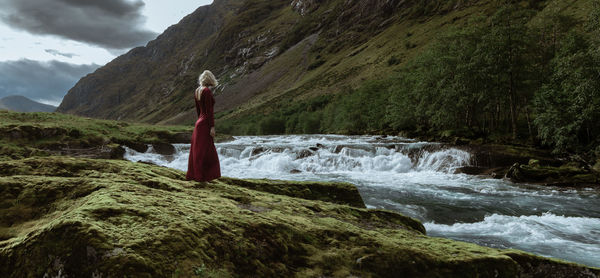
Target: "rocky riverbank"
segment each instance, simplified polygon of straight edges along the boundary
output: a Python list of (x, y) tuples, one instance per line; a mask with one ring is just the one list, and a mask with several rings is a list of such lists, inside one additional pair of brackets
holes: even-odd
[[(267, 276), (328, 277), (442, 277), (598, 277), (600, 270), (540, 257), (514, 250), (499, 250), (446, 239), (426, 237), (424, 227), (418, 221), (393, 212), (360, 208), (358, 191), (346, 184), (308, 183), (285, 187), (287, 192), (280, 192), (284, 182), (224, 179), (208, 183), (185, 182), (184, 172), (141, 163), (51, 156), (0, 162), (0, 192), (2, 203), (0, 207), (0, 271), (9, 277), (37, 276), (102, 277), (187, 277), (196, 275), (202, 277), (263, 277)], [(321, 192), (328, 187), (346, 197), (344, 203)]]
[(464, 167), (457, 170), (458, 172), (475, 175), (483, 175), (495, 178), (505, 178), (517, 183), (526, 183), (566, 187), (600, 187), (600, 173), (593, 167), (582, 161), (577, 161), (570, 159), (560, 159), (552, 155), (550, 151), (527, 147), (506, 145), (490, 144), (486, 145), (463, 145), (458, 147), (468, 151), (473, 154), (472, 162), (472, 166)]

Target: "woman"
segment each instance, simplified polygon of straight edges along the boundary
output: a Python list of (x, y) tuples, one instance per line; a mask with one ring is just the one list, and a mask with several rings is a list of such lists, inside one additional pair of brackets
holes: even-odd
[(198, 117), (195, 126), (192, 137), (186, 179), (193, 180), (201, 182), (208, 181), (221, 177), (219, 160), (214, 143), (215, 131), (213, 109), (215, 102), (210, 87), (216, 87), (218, 83), (213, 73), (207, 70), (200, 75), (199, 80), (200, 87), (196, 89), (194, 94), (196, 109)]

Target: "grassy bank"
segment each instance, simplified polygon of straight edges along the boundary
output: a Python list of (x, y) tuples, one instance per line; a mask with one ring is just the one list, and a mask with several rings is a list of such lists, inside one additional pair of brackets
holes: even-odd
[[(13, 158), (21, 158), (39, 155), (43, 156), (60, 153), (87, 154), (91, 156), (100, 155), (117, 157), (122, 150), (116, 149), (122, 145), (142, 150), (149, 144), (189, 143), (194, 126), (171, 126), (131, 123), (118, 121), (94, 119), (59, 113), (20, 113), (4, 111), (0, 111), (0, 158), (8, 159)], [(219, 133), (215, 141), (226, 140), (231, 137)]]

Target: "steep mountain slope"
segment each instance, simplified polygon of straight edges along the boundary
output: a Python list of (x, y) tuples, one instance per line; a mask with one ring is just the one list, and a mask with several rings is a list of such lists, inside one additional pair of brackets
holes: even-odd
[(326, 1), (254, 0), (237, 1), (229, 0), (216, 0), (212, 5), (201, 7), (146, 46), (134, 49), (84, 78), (68, 94), (57, 111), (101, 118), (125, 119), (149, 122), (185, 122), (193, 118), (193, 104), (190, 100), (190, 92), (195, 88), (197, 75), (202, 69), (212, 69), (223, 82), (217, 100), (217, 111), (227, 111), (249, 102), (251, 107), (295, 89), (312, 94), (334, 91), (341, 84), (354, 84), (365, 78), (373, 78), (390, 70), (374, 71), (396, 51), (400, 59), (415, 48), (414, 43), (422, 39), (416, 33), (409, 47), (405, 47), (408, 26), (419, 23), (411, 19), (424, 14), (446, 13), (470, 6), (463, 1), (452, 3), (444, 1), (386, 1), (382, 0), (354, 1), (330, 0)]
[[(468, 25), (473, 17), (491, 15), (497, 8), (498, 2), (485, 0), (475, 1), (405, 0), (216, 0), (212, 5), (201, 7), (146, 46), (134, 49), (81, 80), (66, 96), (57, 111), (101, 118), (122, 119), (154, 123), (185, 124), (194, 121), (192, 91), (197, 85), (197, 76), (203, 69), (212, 69), (222, 82), (217, 91), (217, 115), (220, 121), (233, 121), (243, 117), (265, 115), (289, 104), (323, 95), (335, 94), (362, 84), (367, 80), (378, 79), (389, 75), (400, 68), (438, 36), (452, 28)], [(565, 3), (563, 9), (577, 9), (585, 0)], [(545, 1), (529, 1), (537, 4), (542, 11)]]
[(54, 112), (57, 108), (57, 107), (40, 103), (32, 100), (26, 97), (14, 95), (15, 96), (8, 96), (0, 99), (0, 110), (6, 110), (20, 112)]

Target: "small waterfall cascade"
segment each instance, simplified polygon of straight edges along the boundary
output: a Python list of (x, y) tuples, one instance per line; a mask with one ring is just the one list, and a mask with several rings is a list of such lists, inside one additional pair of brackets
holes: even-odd
[[(357, 186), (367, 207), (393, 210), (422, 221), (429, 235), (462, 240), (496, 248), (516, 248), (542, 255), (565, 259), (600, 268), (600, 193), (597, 189), (569, 190), (544, 186), (514, 184), (508, 181), (458, 174), (458, 168), (475, 165), (474, 156), (463, 149), (438, 143), (424, 142), (392, 136), (292, 135), (288, 136), (250, 136), (236, 137), (233, 141), (216, 144), (223, 176), (238, 178), (261, 178), (287, 180), (349, 182)], [(125, 159), (133, 161), (142, 161), (186, 171), (188, 163), (189, 144), (177, 144), (172, 155), (159, 155), (151, 147), (144, 154), (126, 148)]]

